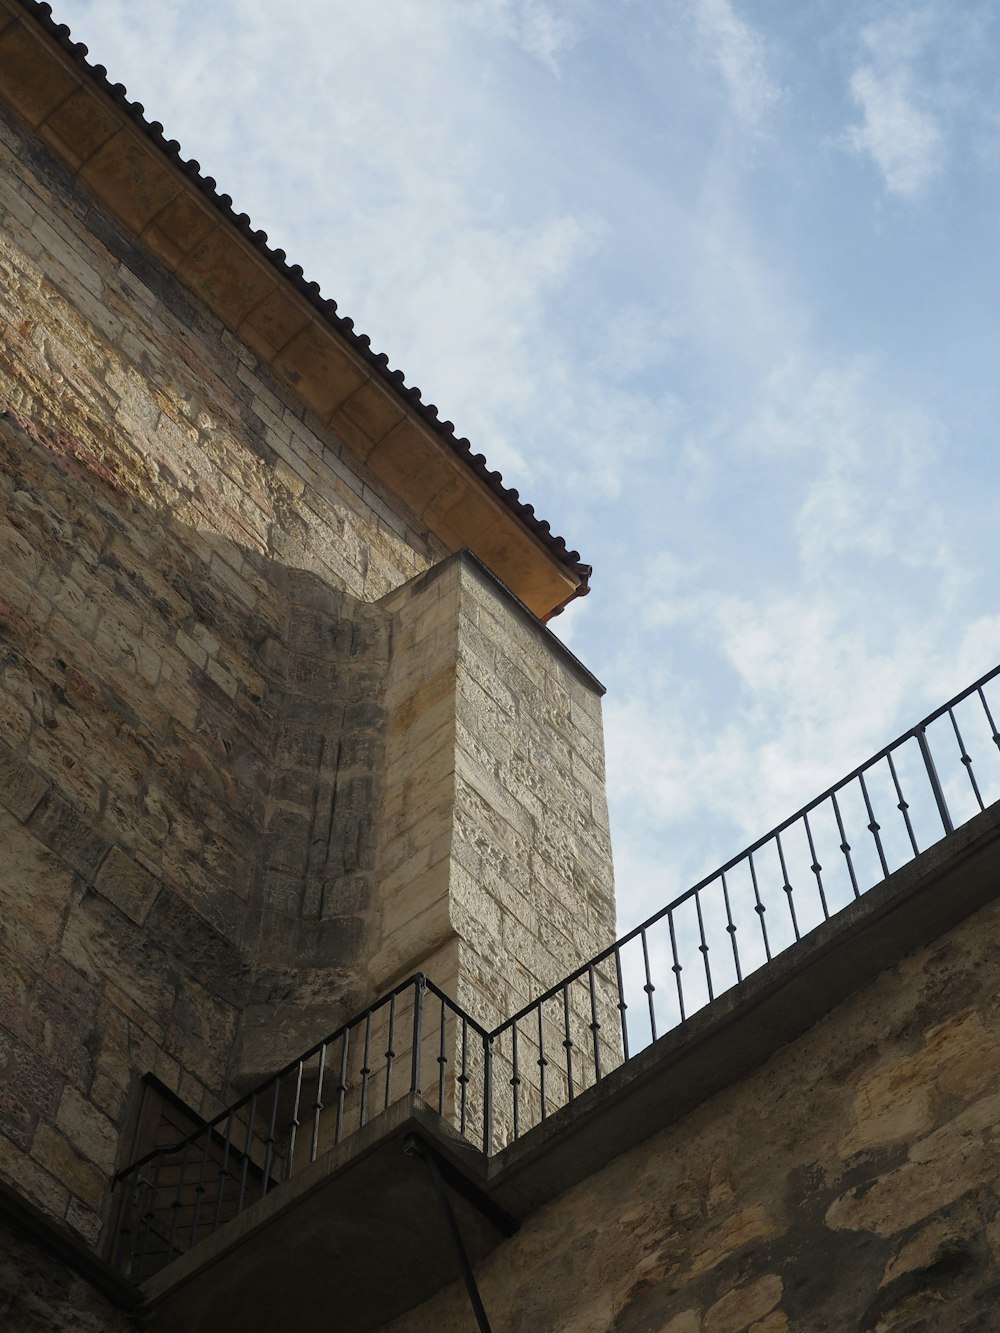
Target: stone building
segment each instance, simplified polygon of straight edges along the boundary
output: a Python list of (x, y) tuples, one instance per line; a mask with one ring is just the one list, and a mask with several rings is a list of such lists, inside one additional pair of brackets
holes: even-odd
[[(248, 1330), (304, 1324), (345, 1330), (678, 1333), (836, 1329), (997, 1329), (1000, 1285), (997, 828), (983, 763), (999, 744), (986, 680), (616, 945), (598, 683), (544, 624), (588, 585), (589, 569), (319, 293), (106, 77), (37, 0), (0, 0), (0, 1326), (14, 1330)], [(940, 727), (958, 738), (949, 772)]]

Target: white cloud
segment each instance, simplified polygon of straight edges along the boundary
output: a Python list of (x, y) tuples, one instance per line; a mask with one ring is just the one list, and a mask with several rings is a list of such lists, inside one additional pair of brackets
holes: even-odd
[(789, 354), (760, 382), (752, 411), (737, 436), (739, 446), (775, 462), (801, 465), (804, 458), (809, 469), (791, 524), (804, 574), (833, 567), (850, 557), (864, 559), (872, 569), (888, 561), (912, 570), (933, 570), (944, 595), (953, 595), (964, 576), (950, 540), (948, 516), (934, 500), (935, 472), (940, 467), (946, 444), (943, 426), (921, 405), (895, 400), (880, 387), (880, 362), (870, 357), (812, 367), (802, 353)]
[(746, 131), (759, 132), (780, 97), (780, 89), (770, 74), (767, 47), (763, 38), (736, 10), (730, 0), (693, 0), (693, 13), (701, 56), (714, 67), (724, 84), (737, 122)]
[(848, 142), (859, 153), (869, 155), (881, 173), (887, 190), (893, 194), (910, 197), (920, 194), (941, 171), (945, 161), (945, 137), (941, 126), (931, 113), (917, 104), (917, 94), (907, 70), (880, 73), (867, 64), (856, 70), (851, 79), (851, 94), (862, 113), (862, 121), (848, 130)]
[(553, 71), (558, 72), (560, 60), (578, 42), (588, 6), (584, 0), (473, 0), (466, 11), (487, 29), (500, 34), (514, 42)]
[(947, 159), (947, 142), (939, 104), (941, 92), (923, 66), (922, 57), (933, 36), (933, 18), (929, 10), (907, 11), (865, 28), (861, 35), (864, 56), (850, 76), (850, 95), (861, 114), (861, 120), (847, 129), (846, 142), (857, 154), (869, 157), (879, 171), (889, 194), (911, 198), (920, 195), (943, 170)]

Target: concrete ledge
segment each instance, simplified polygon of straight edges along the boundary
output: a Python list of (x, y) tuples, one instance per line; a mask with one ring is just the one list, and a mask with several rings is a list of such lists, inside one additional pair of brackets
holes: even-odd
[[(452, 1131), (418, 1096), (409, 1094), (195, 1248), (141, 1285), (155, 1327), (186, 1333), (213, 1333), (230, 1327), (253, 1333), (293, 1327), (349, 1329), (354, 1333), (377, 1329), (459, 1276), (458, 1260), (425, 1165), (402, 1149), (413, 1133), (431, 1145), (474, 1191), (486, 1184), (485, 1158)], [(452, 1202), (470, 1258), (476, 1263), (503, 1240), (503, 1232), (459, 1191), (451, 1190)]]

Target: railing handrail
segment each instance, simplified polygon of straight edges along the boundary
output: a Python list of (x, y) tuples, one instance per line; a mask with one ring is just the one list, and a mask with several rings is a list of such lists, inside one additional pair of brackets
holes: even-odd
[[(758, 839), (593, 956), (491, 1031), (490, 1037), (495, 1038), (588, 973), (589, 969), (603, 962), (716, 880), (734, 868), (844, 788), (911, 739), (917, 739), (926, 728), (1000, 674), (998, 665), (871, 756), (864, 762)], [(1000, 742), (995, 732), (993, 740)]]
[(416, 972), (375, 999), (372, 1003), (250, 1090), (236, 1102), (229, 1105), (210, 1119), (206, 1119), (186, 1136), (167, 1146), (159, 1146), (115, 1173), (114, 1182), (121, 1181), (152, 1160), (181, 1151), (208, 1130), (214, 1129), (246, 1106), (261, 1093), (280, 1081), (314, 1056), (324, 1047), (332, 1045), (342, 1038), (344, 1034), (362, 1023), (392, 999), (412, 987), (421, 986), (450, 1009), (485, 1041), (489, 1041), (492, 1035), (422, 972)]

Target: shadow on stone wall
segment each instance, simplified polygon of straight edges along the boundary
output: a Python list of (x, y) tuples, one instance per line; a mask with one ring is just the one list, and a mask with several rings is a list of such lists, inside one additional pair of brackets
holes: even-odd
[(43, 431), (8, 409), (0, 419), (3, 579), (0, 594), (0, 796), (7, 809), (0, 894), (9, 923), (1, 935), (2, 1021), (11, 1036), (20, 1070), (36, 1070), (0, 1103), (0, 1127), (33, 1156), (39, 1126), (53, 1114), (67, 1079), (121, 1130), (133, 1076), (149, 1067), (202, 1113), (291, 1055), (368, 998), (373, 903), (374, 827), (383, 749), (381, 695), (389, 646), (386, 615), (307, 573), (175, 520), (167, 505), (151, 506), (71, 435)]

